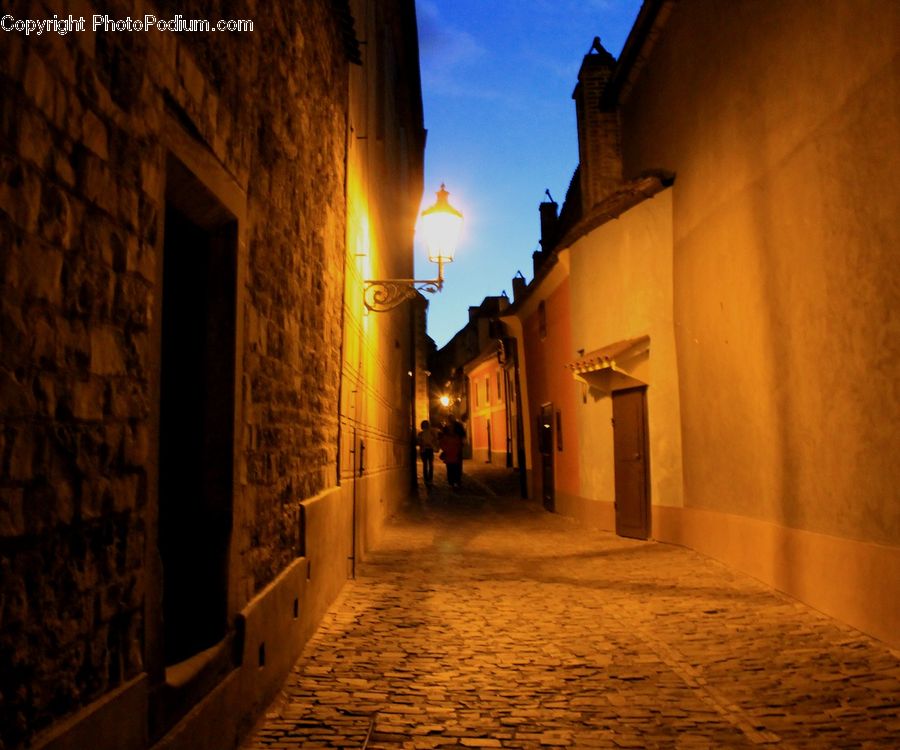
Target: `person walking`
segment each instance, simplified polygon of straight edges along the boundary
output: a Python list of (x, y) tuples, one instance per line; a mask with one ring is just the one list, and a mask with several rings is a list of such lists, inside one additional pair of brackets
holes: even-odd
[(421, 429), (417, 436), (417, 442), (423, 469), (423, 480), (426, 488), (430, 489), (433, 484), (434, 458), (434, 452), (440, 448), (440, 439), (437, 430), (431, 427), (428, 420), (421, 421)]
[(441, 457), (447, 467), (447, 481), (451, 488), (458, 489), (462, 486), (463, 445), (465, 436), (465, 428), (452, 416), (442, 432), (440, 441)]

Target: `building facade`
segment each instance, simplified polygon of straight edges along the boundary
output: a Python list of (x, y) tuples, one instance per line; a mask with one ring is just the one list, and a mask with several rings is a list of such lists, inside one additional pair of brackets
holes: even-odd
[(505, 466), (513, 466), (514, 444), (514, 425), (509, 424), (514, 412), (508, 407), (511, 391), (508, 381), (508, 370), (503, 366), (501, 342), (495, 340), (485, 353), (465, 365), (464, 371), (468, 381), (468, 391), (470, 395), (470, 425), (469, 436), (473, 460)]
[[(834, 2), (826, 13), (799, 0), (774, 4), (655, 1), (645, 3), (618, 61), (596, 44), (585, 59), (575, 93), (581, 162), (546, 251), (555, 271), (537, 275), (509, 312), (525, 354), (530, 418), (554, 392), (532, 368), (564, 369), (576, 387), (577, 487), (558, 486), (558, 509), (627, 535), (685, 544), (733, 565), (862, 630), (895, 644), (900, 627), (900, 507), (896, 461), (898, 438), (898, 270), (891, 257), (897, 244), (900, 186), (897, 102), (900, 98), (900, 9), (889, 3)], [(568, 301), (570, 322), (549, 348), (531, 319), (543, 301), (546, 314), (563, 307), (551, 297), (560, 288)], [(539, 465), (540, 442), (532, 437), (532, 466)]]
[(547, 510), (562, 512), (579, 492), (578, 436), (574, 429), (578, 388), (564, 367), (571, 355), (572, 319), (568, 253), (536, 256), (535, 275), (527, 291), (515, 297), (513, 306), (507, 310), (502, 321), (518, 340), (519, 364), (523, 386), (522, 432), (526, 455), (526, 471), (529, 497), (540, 499)]
[[(0, 600), (0, 744), (6, 747), (185, 748), (235, 746), (276, 692), (316, 624), (373, 537), (394, 493), (408, 490), (412, 416), (413, 327), (409, 310), (366, 317), (360, 291), (371, 269), (408, 276), (424, 144), (413, 2), (286, 2), (245, 30), (218, 34), (91, 31), (36, 36), (4, 31), (0, 62), (3, 85), (0, 154)], [(209, 4), (156, 2), (158, 17), (207, 19)], [(22, 18), (46, 18), (45, 4), (22, 2), (8, 11)], [(134, 5), (120, 1), (107, 10), (114, 19), (136, 15)]]
[[(468, 428), (471, 417), (472, 396), (466, 370), (468, 364), (492, 351), (496, 351), (501, 334), (495, 324), (503, 310), (508, 306), (509, 300), (503, 295), (486, 297), (479, 306), (469, 306), (469, 321), (440, 349), (434, 352), (431, 364), (431, 411), (433, 423), (439, 424), (451, 415), (463, 422)], [(471, 440), (467, 440), (465, 448), (466, 457), (471, 457)]]
[(343, 318), (339, 464), (343, 497), (342, 507), (351, 514), (352, 543), (351, 566), (377, 541), (384, 521), (409, 493), (415, 482), (415, 395), (417, 386), (416, 341), (425, 318), (419, 297), (383, 313), (367, 309), (366, 280), (413, 278), (413, 234), (423, 190), (422, 163), (425, 139), (423, 122), (414, 1), (392, 3), (352, 2), (353, 16), (363, 29), (362, 65), (352, 67), (350, 108), (347, 139), (347, 232)]

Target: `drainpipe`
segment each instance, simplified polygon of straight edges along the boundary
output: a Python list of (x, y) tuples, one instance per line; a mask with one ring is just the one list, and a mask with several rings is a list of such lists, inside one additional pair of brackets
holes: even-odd
[(512, 357), (514, 368), (514, 374), (516, 405), (516, 429), (517, 459), (519, 467), (520, 489), (520, 496), (524, 499), (528, 499), (528, 490), (526, 456), (524, 441), (524, 433), (520, 373), (518, 343), (515, 337), (507, 338), (507, 356)]
[(525, 440), (523, 422), (521, 391), (518, 361), (516, 359), (515, 368), (516, 396), (517, 408), (516, 432), (517, 436), (517, 460), (519, 464), (520, 482), (520, 496), (524, 499), (528, 499), (528, 488)]
[(417, 418), (416, 409), (417, 401), (418, 367), (417, 355), (419, 339), (418, 335), (420, 311), (419, 307), (423, 302), (427, 311), (427, 301), (423, 300), (419, 296), (410, 301), (409, 305), (410, 311), (410, 333), (409, 392), (409, 431), (411, 468), (410, 469), (410, 497), (417, 497), (418, 493), (417, 475), (418, 459), (416, 442), (417, 428)]
[[(349, 558), (350, 562), (350, 578), (355, 580), (356, 576), (357, 519), (357, 478), (356, 466), (354, 465), (352, 484), (352, 501), (351, 524), (351, 549)], [(354, 426), (353, 431), (353, 447), (351, 451), (355, 458), (357, 451), (357, 430)]]
[(512, 468), (514, 464), (512, 454), (512, 432), (513, 428), (512, 415), (512, 411), (510, 401), (510, 372), (508, 368), (504, 367), (504, 388), (506, 419), (506, 464), (507, 468)]

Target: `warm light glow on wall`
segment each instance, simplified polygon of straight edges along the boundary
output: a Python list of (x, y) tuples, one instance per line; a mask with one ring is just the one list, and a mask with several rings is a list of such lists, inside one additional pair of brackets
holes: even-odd
[(362, 335), (366, 335), (368, 328), (368, 310), (363, 305), (364, 286), (363, 279), (369, 278), (373, 273), (375, 258), (373, 233), (370, 218), (367, 194), (358, 177), (351, 172), (348, 176), (347, 195), (347, 247), (352, 256), (349, 260), (348, 270), (353, 268), (356, 273), (348, 273), (346, 281), (346, 302), (351, 310), (363, 309), (360, 323)]
[(354, 254), (358, 257), (369, 257), (371, 242), (369, 221), (367, 213), (363, 211), (352, 216), (356, 225), (353, 230), (354, 238), (354, 243), (350, 246), (354, 246)]

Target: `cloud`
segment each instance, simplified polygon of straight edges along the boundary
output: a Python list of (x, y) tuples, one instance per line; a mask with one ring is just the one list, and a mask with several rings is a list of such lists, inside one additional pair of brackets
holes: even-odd
[(453, 25), (442, 15), (437, 3), (432, 0), (417, 0), (417, 7), (421, 68), (424, 89), (430, 93), (453, 97), (463, 97), (491, 101), (501, 98), (503, 94), (480, 83), (478, 70), (487, 64), (488, 51), (472, 34)]
[(556, 79), (570, 84), (574, 87), (581, 62), (580, 58), (573, 57), (570, 59), (555, 57), (549, 54), (537, 52), (529, 49), (522, 53), (523, 58), (538, 69), (547, 73)]
[(424, 64), (431, 66), (439, 65), (444, 67), (451, 68), (472, 63), (485, 55), (485, 51), (472, 34), (454, 27), (443, 19), (436, 3), (429, 0), (421, 0), (417, 3), (420, 49)]

